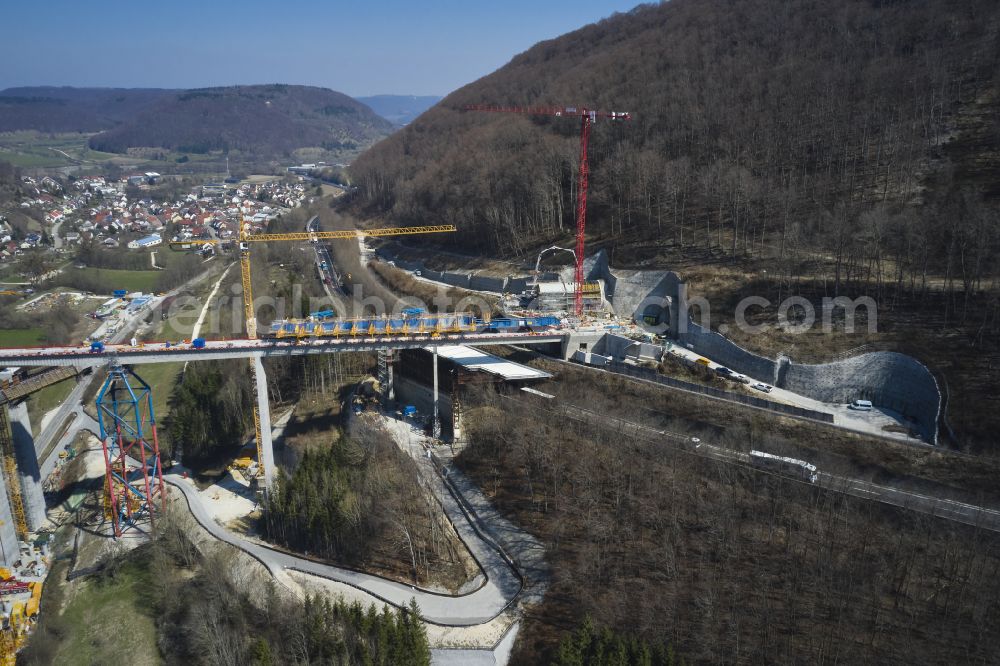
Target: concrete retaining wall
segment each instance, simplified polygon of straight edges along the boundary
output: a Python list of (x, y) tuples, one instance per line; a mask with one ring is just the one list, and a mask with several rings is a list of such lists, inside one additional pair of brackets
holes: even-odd
[(767, 383), (828, 403), (848, 403), (855, 399), (869, 399), (874, 405), (897, 411), (919, 424), (921, 436), (926, 441), (936, 444), (941, 401), (941, 394), (936, 381), (928, 369), (914, 358), (894, 352), (876, 352), (825, 364), (812, 365), (795, 363), (786, 357), (781, 357), (776, 361), (745, 350), (716, 332), (708, 331), (689, 321), (687, 333), (681, 335), (681, 341), (692, 346), (695, 351), (731, 369)]
[(705, 329), (689, 319), (686, 332), (681, 332), (680, 339), (682, 343), (691, 345), (696, 352), (708, 357), (712, 360), (733, 370), (767, 383), (773, 383), (775, 375), (775, 362), (771, 359), (755, 354), (740, 347), (717, 332)]
[(585, 260), (584, 268), (587, 280), (602, 280), (605, 285), (605, 297), (612, 305), (615, 312), (619, 317), (630, 318), (641, 321), (644, 315), (651, 315), (658, 318), (667, 328), (656, 332), (676, 331), (678, 327), (678, 309), (676, 305), (680, 300), (679, 295), (682, 284), (680, 277), (673, 271), (647, 271), (637, 270), (612, 272), (609, 266), (607, 253), (603, 249), (595, 255)]
[(789, 363), (779, 386), (825, 402), (847, 403), (855, 399), (867, 399), (877, 406), (894, 410), (917, 422), (925, 440), (936, 444), (941, 402), (941, 393), (932, 373), (922, 364), (914, 358), (894, 352), (874, 352), (831, 363), (815, 365)]
[(532, 283), (532, 278), (523, 278), (525, 277), (516, 278), (512, 277), (507, 279), (505, 288), (508, 293), (519, 294), (527, 290), (528, 286)]
[[(433, 412), (433, 388), (420, 383), (397, 373), (394, 379), (394, 386), (397, 408), (401, 409), (406, 405), (414, 405), (421, 415), (427, 417), (431, 416)], [(450, 394), (443, 392), (439, 392), (439, 408), (442, 432), (451, 435), (453, 428), (453, 407)]]
[(681, 380), (659, 374), (656, 370), (622, 363), (613, 362), (607, 367), (612, 372), (642, 379), (660, 384), (722, 399), (732, 402), (749, 405), (780, 413), (802, 417), (833, 424), (833, 414), (822, 412), (776, 402), (760, 397), (733, 392)]
[(646, 343), (641, 343), (625, 337), (613, 334), (606, 334), (592, 350), (597, 353), (608, 356), (620, 361), (629, 356), (659, 361), (662, 355), (663, 348), (657, 345)]
[(470, 275), (461, 273), (441, 272), (439, 280), (442, 282), (457, 287), (468, 289), (470, 284)]
[[(448, 271), (439, 271), (427, 268), (422, 261), (410, 261), (398, 258), (390, 251), (384, 248), (376, 250), (376, 254), (381, 260), (394, 262), (396, 267), (411, 272), (420, 271), (421, 277), (453, 286), (478, 291), (485, 291), (499, 293), (509, 291), (513, 288), (508, 285), (509, 279), (505, 277), (497, 277)], [(530, 281), (529, 277), (518, 280), (517, 291), (523, 291), (524, 287), (520, 283), (526, 284)]]
[(468, 285), (470, 289), (480, 291), (486, 291), (498, 293), (503, 293), (507, 288), (507, 279), (481, 275), (470, 275)]

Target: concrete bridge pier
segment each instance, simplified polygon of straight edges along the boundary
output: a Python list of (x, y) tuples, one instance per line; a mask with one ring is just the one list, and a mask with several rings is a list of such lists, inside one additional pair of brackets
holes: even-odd
[(258, 462), (263, 466), (265, 487), (269, 492), (273, 485), (274, 474), (275, 470), (271, 423), (266, 381), (266, 374), (260, 356), (255, 356), (254, 360), (256, 381), (256, 390), (260, 423), (262, 460)]
[(5, 476), (0, 475), (0, 565), (9, 567), (20, 558), (19, 541), (15, 526), (14, 519), (8, 498)]
[(441, 437), (441, 426), (439, 404), (439, 389), (438, 366), (438, 346), (433, 346), (433, 415), (432, 436), (435, 441), (440, 441)]
[(561, 357), (565, 360), (569, 360), (577, 350), (589, 351), (593, 351), (598, 343), (603, 339), (607, 332), (603, 330), (594, 330), (592, 331), (585, 331), (569, 332), (564, 335), (560, 350)]
[(46, 519), (46, 508), (38, 457), (32, 432), (26, 400), (8, 406), (14, 452), (20, 479), (26, 523), (29, 531), (35, 531), (42, 527)]

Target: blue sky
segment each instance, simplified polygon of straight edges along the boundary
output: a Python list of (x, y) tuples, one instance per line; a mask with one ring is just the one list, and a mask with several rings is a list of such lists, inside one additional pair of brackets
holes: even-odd
[(442, 95), (491, 72), (530, 46), (634, 6), (639, 0), (507, 0), (500, 2), (429, 0), (425, 2), (313, 0), (244, 1), (188, 0), (53, 0), (41, 3), (16, 0), (3, 6), (4, 38), (0, 43), (0, 88), (27, 85), (50, 85), (181, 88), (275, 82), (324, 86), (356, 96), (384, 93)]

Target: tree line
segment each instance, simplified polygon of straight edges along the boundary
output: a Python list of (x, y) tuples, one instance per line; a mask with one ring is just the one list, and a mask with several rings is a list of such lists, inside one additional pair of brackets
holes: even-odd
[(596, 628), (588, 615), (576, 630), (561, 640), (551, 666), (683, 666), (684, 660), (677, 657), (671, 646), (655, 642), (651, 643), (633, 636), (622, 635), (606, 627)]
[(398, 573), (405, 579), (415, 582), (461, 574), (457, 555), (439, 519), (440, 507), (419, 484), (419, 475), (412, 460), (400, 452), (387, 433), (375, 427), (360, 427), (350, 437), (342, 436), (319, 450), (306, 451), (296, 468), (289, 474), (282, 470), (265, 506), (264, 525), (267, 539), (298, 551), (353, 566), (372, 565)]
[[(310, 664), (392, 666), (399, 664), (430, 665), (429, 643), (414, 600), (406, 609), (379, 608), (311, 594), (302, 599), (281, 592), (272, 582), (238, 573), (228, 547), (205, 548), (194, 545), (186, 520), (170, 516), (160, 521), (153, 540), (126, 554), (113, 553), (102, 561), (102, 567), (93, 580), (76, 584), (96, 585), (108, 591), (101, 596), (118, 604), (122, 599), (146, 610), (154, 619), (156, 646), (164, 663), (171, 665), (269, 666)], [(68, 633), (88, 628), (67, 626), (57, 607), (44, 613), (25, 649), (18, 655), (18, 664), (52, 664), (65, 653)], [(141, 631), (129, 640), (141, 640)]]
[(175, 387), (170, 397), (170, 413), (167, 419), (165, 432), (175, 454), (179, 453), (185, 465), (195, 467), (218, 461), (239, 449), (247, 432), (252, 429), (253, 388), (250, 384), (245, 362), (233, 360), (213, 363), (189, 363), (181, 381)]

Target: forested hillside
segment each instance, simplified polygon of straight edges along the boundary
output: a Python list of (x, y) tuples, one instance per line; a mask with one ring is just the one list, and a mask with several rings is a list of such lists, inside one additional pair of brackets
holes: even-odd
[(557, 396), (543, 405), (490, 391), (466, 403), (466, 433), (470, 443), (458, 462), (502, 511), (542, 541), (554, 576), (542, 604), (529, 610), (511, 664), (650, 663), (595, 659), (591, 641), (577, 627), (589, 615), (595, 625), (666, 648), (677, 657), (672, 663), (719, 664), (995, 664), (998, 657), (999, 534), (848, 496), (787, 478), (720, 463), (673, 447), (662, 437), (626, 434), (611, 420), (575, 420), (555, 405), (585, 405), (601, 416), (629, 418), (672, 429), (707, 417), (728, 423), (724, 431), (705, 422), (694, 430), (707, 440), (744, 449), (780, 447), (782, 426), (671, 394), (578, 370), (562, 369), (558, 381), (543, 386)]
[[(801, 362), (821, 362), (866, 344), (910, 354), (932, 368), (947, 397), (944, 442), (971, 450), (998, 453), (995, 433), (1000, 424), (1000, 106), (1000, 3), (984, 0), (875, 1), (676, 0), (640, 7), (531, 48), (497, 71), (453, 93), (408, 126), (363, 154), (352, 166), (355, 212), (394, 224), (456, 224), (460, 233), (412, 242), (449, 243), (460, 251), (532, 258), (539, 248), (568, 241), (574, 230), (579, 119), (465, 111), (465, 105), (573, 106), (632, 112), (630, 122), (596, 122), (591, 133), (588, 250), (608, 249), (613, 267), (677, 269), (695, 293), (713, 302), (713, 328), (725, 322), (740, 345), (771, 356), (782, 352)], [(738, 335), (726, 308), (748, 294), (771, 300), (759, 319), (777, 325), (777, 303), (793, 295), (818, 305), (824, 296), (873, 297), (878, 304), (878, 331), (809, 336), (786, 335), (775, 325), (769, 335)]]
[(298, 148), (315, 147), (330, 151), (356, 149), (370, 144), (392, 131), (393, 125), (364, 105), (343, 94), (323, 88), (287, 85), (261, 85), (198, 89), (178, 92), (158, 101), (119, 126), (91, 138), (90, 147), (96, 150), (122, 152), (135, 147), (154, 147), (184, 152), (203, 153), (215, 150), (237, 150), (253, 154), (287, 154)]
[(111, 128), (120, 123), (132, 119), (141, 111), (160, 99), (177, 92), (165, 89), (76, 88), (70, 87), (37, 86), (31, 87), (10, 88), (0, 91), (0, 131), (35, 130), (43, 132), (95, 132)]
[(873, 2), (678, 0), (632, 10), (531, 48), (498, 71), (455, 92), (410, 125), (363, 155), (351, 168), (366, 212), (409, 224), (456, 223), (462, 231), (448, 240), (469, 249), (514, 254), (572, 229), (579, 123), (573, 119), (465, 112), (464, 104), (581, 106), (633, 112), (632, 122), (595, 124), (591, 139), (592, 168), (589, 222), (590, 239), (621, 247), (617, 257), (626, 262), (630, 241), (703, 248), (722, 256), (765, 256), (830, 261), (835, 280), (862, 275), (880, 283), (919, 283), (930, 272), (946, 273), (971, 288), (987, 277), (997, 261), (998, 227), (995, 223), (1000, 139), (998, 80), (998, 4), (990, 0)]

